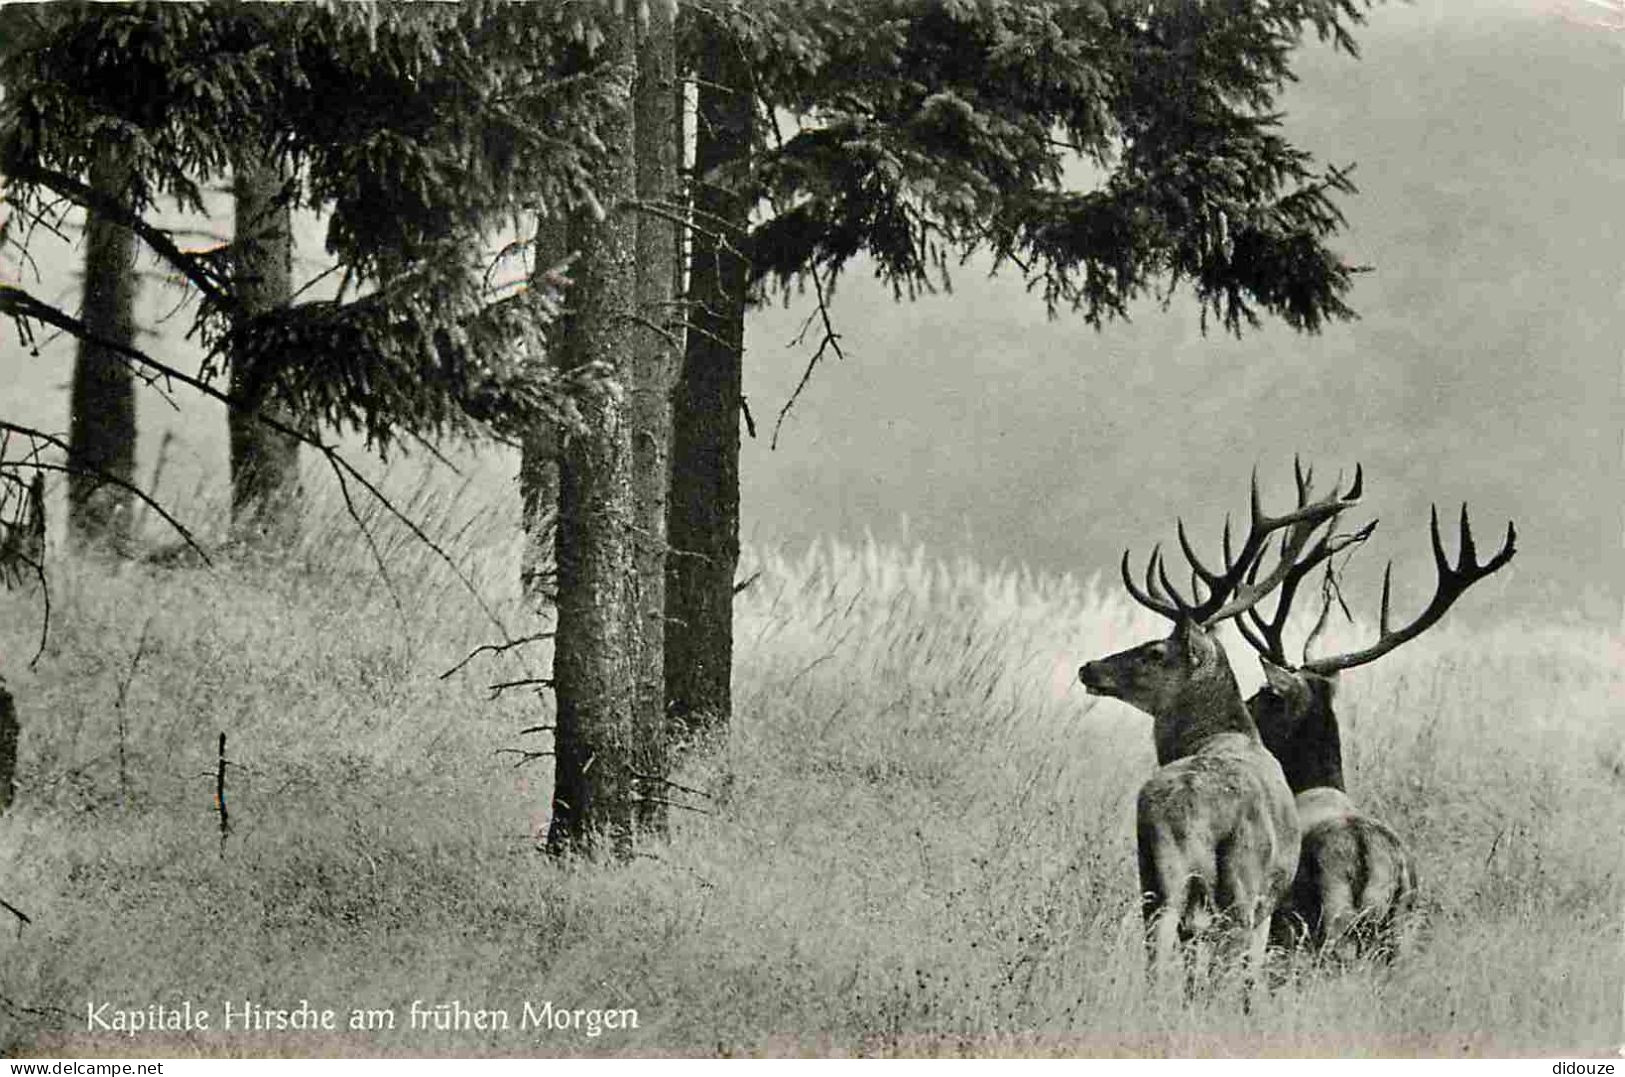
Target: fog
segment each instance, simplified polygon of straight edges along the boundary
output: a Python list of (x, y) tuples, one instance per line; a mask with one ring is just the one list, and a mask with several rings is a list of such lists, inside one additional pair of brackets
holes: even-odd
[(844, 278), (832, 311), (847, 359), (822, 363), (770, 451), (772, 419), (800, 376), (811, 349), (787, 348), (810, 307), (804, 298), (757, 314), (748, 327), (747, 392), (761, 435), (744, 446), (746, 536), (795, 545), (832, 533), (922, 543), (933, 552), (1074, 573), (1114, 575), (1122, 549), (1171, 539), (1177, 513), (1215, 550), (1226, 510), (1245, 518), (1247, 474), (1256, 463), (1275, 505), (1291, 497), (1291, 456), (1298, 451), (1325, 472), (1365, 464), (1368, 510), (1383, 522), (1353, 568), (1350, 598), (1372, 610), (1384, 561), (1395, 558), (1396, 610), (1418, 609), (1433, 581), (1427, 534), (1429, 501), (1439, 501), (1451, 549), (1458, 503), (1468, 501), (1485, 557), (1514, 518), (1520, 535), (1518, 558), (1461, 603), (1459, 616), (1496, 618), (1511, 612), (1612, 620), (1621, 614), (1621, 348), (1625, 338), (1619, 234), (1625, 206), (1625, 35), (1609, 35), (1534, 9), (1429, 4), (1375, 8), (1356, 59), (1311, 46), (1283, 103), (1289, 135), (1325, 162), (1354, 165), (1359, 194), (1342, 200), (1349, 226), (1334, 244), (1349, 261), (1374, 267), (1357, 279), (1351, 302), (1362, 317), (1310, 338), (1274, 324), (1235, 340), (1213, 326), (1205, 336), (1189, 297), (1136, 307), (1131, 321), (1096, 332), (1069, 314), (1048, 322), (1041, 299), (976, 262), (956, 272), (953, 292), (899, 305), (861, 269)]
[[(1521, 615), (1613, 621), (1621, 616), (1622, 343), (1621, 205), (1625, 190), (1625, 37), (1584, 26), (1535, 4), (1387, 4), (1372, 11), (1358, 60), (1312, 44), (1297, 64), (1301, 79), (1282, 99), (1289, 136), (1327, 163), (1354, 164), (1358, 195), (1341, 199), (1349, 225), (1334, 243), (1350, 262), (1370, 265), (1350, 297), (1361, 318), (1310, 338), (1271, 323), (1238, 339), (1202, 326), (1188, 297), (1136, 306), (1131, 320), (1096, 332), (1068, 313), (1049, 321), (1040, 298), (976, 260), (954, 272), (954, 291), (899, 305), (859, 264), (843, 277), (831, 311), (847, 358), (818, 368), (771, 450), (773, 423), (811, 355), (791, 342), (811, 308), (805, 296), (753, 312), (747, 328), (746, 390), (759, 435), (743, 446), (743, 529), (747, 540), (799, 547), (828, 536), (922, 543), (931, 554), (1082, 575), (1113, 575), (1122, 549), (1170, 539), (1176, 514), (1213, 550), (1225, 511), (1245, 514), (1247, 476), (1256, 463), (1275, 505), (1290, 496), (1294, 452), (1326, 472), (1365, 464), (1368, 508), (1383, 524), (1351, 569), (1351, 599), (1370, 610), (1383, 561), (1394, 557), (1397, 608), (1417, 609), (1433, 579), (1426, 534), (1429, 502), (1439, 502), (1451, 531), (1459, 502), (1469, 502), (1485, 554), (1515, 518), (1521, 551), (1509, 569), (1476, 587), (1457, 616), (1474, 619)], [(34, 359), (7, 333), (0, 347), (0, 385), (8, 415), (64, 430), (71, 347), (59, 340)], [(141, 409), (143, 475), (164, 428), (177, 432), (169, 489), (186, 489), (186, 462), (224, 482), (224, 424), (217, 408), (172, 409), (148, 392)], [(22, 278), (44, 296), (72, 305), (75, 251), (41, 247), (44, 282)], [(189, 314), (182, 312), (143, 341), (185, 369), (197, 356), (180, 343)], [(175, 305), (178, 292), (149, 284), (142, 305), (153, 317)], [(301, 257), (313, 267), (321, 232), (303, 221)]]

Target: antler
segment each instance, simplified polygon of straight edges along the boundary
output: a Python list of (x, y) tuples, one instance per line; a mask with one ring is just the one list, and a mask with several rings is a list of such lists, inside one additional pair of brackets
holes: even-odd
[[(1379, 521), (1373, 520), (1354, 532), (1339, 535), (1328, 531), (1305, 557), (1292, 563), (1281, 584), (1273, 615), (1267, 621), (1256, 607), (1246, 610), (1246, 616), (1237, 620), (1236, 625), (1244, 639), (1259, 653), (1279, 666), (1290, 667), (1284, 644), (1284, 631), (1300, 582), (1312, 569), (1348, 547), (1364, 542), (1374, 533)], [(1255, 562), (1251, 573), (1256, 573), (1259, 562)]]
[[(1161, 558), (1160, 545), (1154, 548), (1146, 566), (1144, 589), (1136, 585), (1129, 568), (1129, 551), (1125, 551), (1120, 567), (1125, 586), (1137, 602), (1175, 622), (1186, 621), (1208, 626), (1247, 610), (1284, 581), (1300, 551), (1318, 527), (1360, 499), (1363, 489), (1363, 469), (1357, 464), (1355, 477), (1347, 493), (1341, 493), (1341, 480), (1323, 500), (1309, 501), (1312, 476), (1295, 456), (1294, 467), (1298, 496), (1297, 508), (1274, 518), (1263, 512), (1256, 467), (1252, 474), (1249, 531), (1238, 556), (1232, 556), (1230, 522), (1226, 520), (1223, 543), (1225, 571), (1212, 572), (1195, 553), (1180, 519), (1177, 524), (1178, 539), (1192, 570), (1192, 601), (1187, 601), (1170, 580)], [(1291, 528), (1282, 540), (1282, 559), (1263, 581), (1256, 581), (1256, 565), (1273, 533), (1284, 528)], [(1196, 599), (1204, 587), (1208, 595)]]
[(1385, 571), (1379, 622), (1379, 640), (1363, 650), (1304, 661), (1300, 669), (1324, 675), (1371, 662), (1419, 635), (1438, 621), (1461, 594), (1478, 581), (1494, 573), (1511, 560), (1515, 553), (1516, 533), (1514, 524), (1509, 521), (1505, 540), (1500, 550), (1484, 565), (1478, 564), (1476, 550), (1470, 528), (1467, 505), (1463, 503), (1460, 519), (1459, 557), (1457, 565), (1451, 567), (1440, 539), (1437, 506), (1432, 507), (1430, 530), (1438, 581), (1433, 598), (1417, 618), (1401, 629), (1389, 631), (1392, 561)]

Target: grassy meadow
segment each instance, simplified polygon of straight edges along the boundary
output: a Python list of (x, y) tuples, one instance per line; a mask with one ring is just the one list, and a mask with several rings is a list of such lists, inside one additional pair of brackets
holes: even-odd
[[(556, 862), (536, 850), (547, 821), (550, 758), (517, 767), (511, 749), (547, 746), (523, 728), (547, 722), (547, 699), (487, 686), (546, 671), (545, 644), (478, 658), (442, 679), (475, 646), (532, 631), (514, 594), (516, 520), (510, 488), (439, 483), (400, 492), (473, 580), (484, 609), (433, 556), (378, 519), (391, 590), (330, 490), (313, 509), (306, 544), (286, 557), (111, 565), (54, 554), (51, 643), (34, 670), (38, 597), (0, 594), (0, 661), (24, 719), (17, 805), (0, 820), (0, 896), (33, 918), (27, 927), (0, 911), (0, 1053), (128, 1055), (669, 1053), (726, 1054), (1596, 1054), (1621, 1044), (1624, 781), (1621, 635), (1601, 628), (1514, 623), (1486, 629), (1445, 626), (1346, 680), (1340, 697), (1352, 791), (1413, 841), (1423, 872), (1425, 918), (1413, 953), (1392, 968), (1302, 969), (1249, 1014), (1231, 991), (1179, 1005), (1147, 990), (1139, 934), (1131, 818), (1134, 791), (1153, 766), (1148, 718), (1075, 686), (1078, 663), (1162, 631), (1106, 583), (937, 561), (924, 552), (827, 544), (804, 553), (748, 549), (737, 616), (736, 719), (726, 742), (683, 763), (672, 832), (625, 864)], [(87, 1005), (237, 1007), (293, 1008), (302, 1000), (340, 1012), (340, 1030), (116, 1034), (87, 1028)], [(414, 1000), (520, 1013), (522, 1004), (637, 1009), (636, 1030), (433, 1031), (403, 1027)], [(218, 734), (227, 734), (229, 837), (220, 839), (213, 778)], [(344, 1030), (351, 1008), (394, 1009), (395, 1030)], [(1247, 691), (1260, 681), (1249, 651), (1229, 647)], [(184, 506), (188, 521), (220, 514), (204, 497)]]

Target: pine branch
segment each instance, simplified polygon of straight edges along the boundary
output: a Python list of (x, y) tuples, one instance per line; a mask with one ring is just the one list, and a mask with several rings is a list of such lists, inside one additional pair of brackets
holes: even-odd
[[(93, 333), (82, 321), (14, 286), (0, 284), (0, 315), (43, 322), (173, 380), (229, 408), (247, 414), (281, 434), (312, 448), (324, 457), (344, 488), (345, 475), (354, 480), (391, 516), (404, 525), (416, 539), (445, 563), (491, 622), (507, 635), (500, 618), (451, 556), (333, 446), (298, 425), (283, 421), (202, 379), (186, 373), (134, 347)], [(207, 562), (207, 556), (190, 535), (166, 510), (137, 488), (109, 477), (109, 481), (128, 489), (171, 524)], [(5, 424), (19, 432), (37, 434), (66, 449), (65, 443), (27, 428)], [(346, 492), (346, 503), (353, 520), (360, 521)], [(369, 534), (368, 541), (377, 560), (377, 549)], [(54, 470), (69, 470), (53, 464)]]

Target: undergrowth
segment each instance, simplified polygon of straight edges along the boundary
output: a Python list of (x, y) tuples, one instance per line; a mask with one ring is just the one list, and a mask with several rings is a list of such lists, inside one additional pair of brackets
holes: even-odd
[[(1414, 950), (1393, 967), (1301, 968), (1249, 1014), (1230, 990), (1179, 1003), (1149, 992), (1143, 971), (1130, 820), (1134, 791), (1153, 766), (1148, 720), (1116, 702), (1088, 700), (1074, 684), (1078, 662), (1161, 632), (1159, 625), (1094, 582), (936, 562), (919, 551), (828, 544), (800, 555), (748, 550), (737, 615), (736, 718), (725, 741), (686, 757), (677, 779), (690, 789), (665, 841), (645, 841), (629, 863), (554, 861), (543, 854), (551, 764), (504, 749), (543, 750), (548, 699), (488, 686), (546, 671), (546, 643), (482, 656), (441, 677), (478, 645), (536, 629), (513, 595), (515, 524), (464, 491), (451, 497), (410, 494), (484, 598), (484, 610), (432, 554), (385, 527), (386, 579), (334, 498), (320, 500), (300, 549), (269, 560), (227, 550), (211, 568), (177, 555), (121, 566), (54, 554), (51, 644), (33, 670), (37, 596), (0, 596), (0, 660), (24, 721), (18, 803), (0, 821), (0, 895), (32, 919), (0, 934), (0, 1045), (7, 1054), (744, 1053), (1442, 1054), (1598, 1052), (1619, 1043), (1621, 848), (1625, 819), (1620, 637), (1603, 629), (1524, 624), (1436, 632), (1347, 678), (1340, 696), (1351, 791), (1413, 842), (1423, 872), (1425, 918)], [(115, 1034), (94, 1028), (86, 1009), (161, 1006), (295, 1008), (301, 1001), (339, 1013), (340, 1030)], [(434, 1031), (403, 1028), (413, 1002), (522, 1013), (522, 1005), (637, 1010), (635, 1030)], [(351, 1008), (395, 1011), (394, 1031), (344, 1030)], [(214, 786), (220, 734), (226, 734), (228, 833), (222, 837)], [(1245, 648), (1229, 647), (1244, 683), (1260, 680)]]

